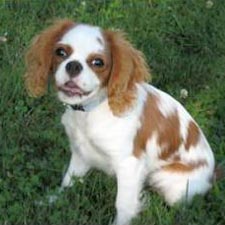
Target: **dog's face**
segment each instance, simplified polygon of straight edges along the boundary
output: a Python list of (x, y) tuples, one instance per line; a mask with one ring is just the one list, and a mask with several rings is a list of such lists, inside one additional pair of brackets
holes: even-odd
[(87, 25), (80, 24), (68, 31), (55, 46), (53, 51), (54, 57), (53, 61), (55, 74), (55, 80), (58, 92), (59, 99), (64, 102), (70, 104), (77, 104), (82, 103), (98, 93), (104, 86), (106, 84), (110, 74), (112, 64), (111, 63), (111, 58), (105, 40), (101, 31), (98, 27), (94, 27)]
[(49, 75), (53, 76), (59, 99), (63, 102), (72, 105), (85, 103), (104, 91), (109, 103), (110, 108), (114, 114), (120, 114), (132, 105), (135, 98), (135, 83), (143, 81), (145, 77), (149, 75), (145, 62), (141, 53), (132, 47), (132, 45), (125, 39), (123, 34), (119, 32), (107, 31), (103, 30), (98, 27), (82, 24), (76, 24), (71, 21), (65, 20), (57, 22), (51, 27), (43, 31), (33, 42), (29, 50), (26, 58), (27, 66), (27, 72), (25, 76), (26, 85), (29, 92), (34, 96), (40, 96), (45, 92)]

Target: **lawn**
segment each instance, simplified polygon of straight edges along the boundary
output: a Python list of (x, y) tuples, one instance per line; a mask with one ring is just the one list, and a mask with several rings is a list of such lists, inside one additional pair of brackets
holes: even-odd
[[(125, 1), (113, 0), (96, 0), (92, 1), (68, 0), (0, 0), (0, 225), (48, 224), (53, 225), (102, 225), (107, 224), (112, 220), (115, 213), (114, 204), (116, 193), (116, 180), (98, 171), (92, 171), (82, 180), (76, 180), (74, 186), (61, 195), (57, 202), (49, 205), (46, 200), (47, 196), (55, 193), (69, 162), (69, 144), (60, 121), (60, 117), (64, 110), (64, 106), (57, 100), (55, 95), (49, 87), (49, 95), (38, 99), (28, 97), (23, 84), (24, 64), (24, 54), (33, 36), (51, 23), (52, 19), (59, 18), (70, 18), (74, 20), (98, 25), (107, 28), (124, 30), (128, 35), (130, 41), (139, 49), (144, 52), (152, 73), (152, 83), (163, 90), (168, 92), (184, 104), (198, 122), (204, 131), (214, 151), (217, 164), (222, 172), (225, 167), (225, 25), (225, 2), (221, 0), (151, 0), (145, 1), (129, 0)], [(144, 192), (146, 203), (143, 211), (132, 223), (136, 225), (225, 225), (225, 180), (222, 175), (212, 189), (205, 197), (196, 197), (192, 204), (169, 208), (157, 194), (148, 189)], [(188, 92), (188, 96), (184, 99), (181, 93), (182, 88)]]

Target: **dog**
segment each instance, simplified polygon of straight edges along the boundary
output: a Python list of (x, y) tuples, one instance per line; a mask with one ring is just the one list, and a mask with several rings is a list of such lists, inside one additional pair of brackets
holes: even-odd
[(67, 106), (62, 118), (62, 123), (69, 138), (71, 154), (70, 164), (62, 182), (62, 188), (73, 186), (73, 177), (82, 177), (92, 168), (100, 169), (111, 175), (115, 175), (117, 180), (116, 212), (115, 225), (128, 225), (141, 209), (140, 193), (144, 185), (149, 185), (161, 195), (169, 205), (185, 201), (189, 202), (197, 194), (204, 195), (212, 186), (214, 170), (214, 157), (211, 149), (201, 129), (181, 104), (169, 95), (146, 82), (147, 78), (150, 78), (150, 73), (143, 54), (135, 48), (127, 39), (125, 34), (119, 31), (104, 30), (99, 27), (80, 23), (76, 23), (70, 20), (59, 20), (36, 36), (26, 54), (26, 65), (25, 84), (30, 96), (37, 97), (45, 95), (50, 77), (54, 80), (54, 86), (59, 100)]

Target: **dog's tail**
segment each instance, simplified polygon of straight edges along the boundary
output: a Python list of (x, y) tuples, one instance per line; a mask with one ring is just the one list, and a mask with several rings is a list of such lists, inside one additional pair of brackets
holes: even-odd
[(222, 165), (217, 165), (215, 168), (213, 178), (214, 182), (215, 182), (225, 179), (225, 165), (220, 164)]

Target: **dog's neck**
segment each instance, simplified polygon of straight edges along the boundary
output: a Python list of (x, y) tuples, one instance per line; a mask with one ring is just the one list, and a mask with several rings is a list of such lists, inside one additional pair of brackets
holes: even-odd
[(78, 111), (89, 112), (93, 110), (98, 106), (107, 98), (106, 91), (104, 90), (102, 90), (89, 100), (79, 104), (69, 105), (67, 105), (73, 109), (73, 110)]

